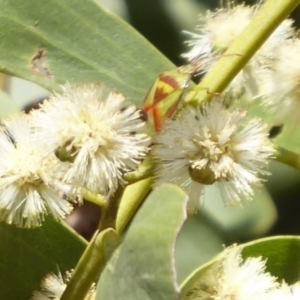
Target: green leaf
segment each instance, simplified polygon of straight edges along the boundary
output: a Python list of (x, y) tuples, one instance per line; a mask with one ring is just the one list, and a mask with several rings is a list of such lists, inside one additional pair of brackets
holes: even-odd
[(86, 246), (86, 242), (65, 225), (57, 222), (48, 217), (41, 227), (34, 229), (22, 229), (1, 223), (0, 226), (0, 238), (1, 242), (0, 253), (0, 264), (1, 268), (0, 277), (0, 299), (10, 300), (25, 299), (29, 299), (32, 292), (39, 288), (42, 279), (47, 273), (52, 272), (58, 275), (58, 269), (63, 275), (66, 270), (74, 268)]
[[(291, 151), (298, 153), (300, 152), (300, 125), (290, 126), (285, 124), (282, 129), (278, 135), (272, 141), (277, 145)], [(240, 104), (243, 108), (247, 110), (247, 114), (249, 118), (258, 117), (268, 124), (268, 128), (270, 129), (274, 126), (279, 126), (283, 124), (279, 124), (276, 118), (272, 112), (263, 106), (261, 101), (254, 101), (250, 104), (245, 101), (241, 101)]]
[(102, 271), (108, 259), (109, 259), (116, 248), (119, 242), (119, 236), (117, 232), (112, 228), (107, 228), (100, 232), (96, 232), (78, 263), (73, 273), (71, 278), (68, 283), (67, 287), (64, 292), (60, 299), (84, 299), (91, 287), (91, 285)]
[[(262, 257), (267, 260), (266, 265), (266, 271), (271, 273), (271, 275), (277, 277), (279, 282), (283, 280), (289, 284), (293, 284), (300, 279), (300, 275), (299, 271), (300, 267), (300, 236), (279, 236), (277, 237), (272, 237), (261, 239), (248, 243), (239, 246), (243, 247), (242, 254), (243, 258), (263, 256)], [(201, 266), (197, 269), (185, 280), (181, 286), (181, 299), (187, 300), (192, 298), (192, 294), (190, 291), (197, 286), (199, 280), (203, 276), (204, 272), (216, 262), (219, 257), (219, 255), (206, 264)]]
[(266, 234), (274, 224), (277, 218), (277, 212), (273, 200), (265, 187), (254, 187), (254, 194), (251, 201), (241, 196), (241, 202), (243, 207), (230, 208), (226, 207), (224, 200), (220, 192), (219, 188), (213, 185), (206, 188), (205, 193), (205, 199), (204, 197), (205, 204), (202, 210), (200, 210), (200, 214), (215, 224), (216, 228), (221, 228), (224, 235), (230, 238), (239, 239), (244, 240), (242, 241), (258, 238)]
[(195, 268), (195, 266), (203, 264), (211, 259), (223, 250), (225, 244), (234, 239), (248, 240), (260, 237), (268, 232), (271, 226), (274, 225), (277, 215), (276, 209), (274, 204), (265, 187), (259, 189), (255, 188), (254, 196), (251, 202), (243, 200), (243, 207), (229, 209), (225, 205), (219, 190), (216, 186), (206, 187), (204, 200), (205, 204), (199, 211), (197, 216), (188, 219), (180, 233), (176, 245), (176, 264), (179, 282), (182, 282)]
[(0, 119), (2, 119), (6, 117), (15, 112), (19, 111), (20, 109), (17, 104), (13, 102), (7, 94), (0, 89)]
[(142, 101), (155, 78), (159, 72), (172, 67), (171, 63), (141, 36), (126, 23), (102, 8), (94, 0), (49, 0), (42, 3), (38, 0), (25, 1), (21, 0), (0, 0), (0, 47), (1, 51), (0, 60), (0, 71), (33, 81), (51, 90), (56, 89), (67, 81), (71, 83), (94, 82), (103, 82), (107, 85), (119, 90), (132, 101), (138, 104)]
[(98, 283), (96, 299), (117, 300), (142, 300), (164, 300), (178, 299), (178, 290), (176, 282), (176, 276), (174, 269), (174, 246), (176, 237), (181, 227), (186, 216), (185, 215), (187, 196), (178, 187), (168, 184), (164, 184), (151, 193), (135, 216), (120, 246), (116, 251), (102, 274)]
[(282, 131), (275, 140), (275, 142), (277, 145), (282, 147), (288, 150), (295, 152), (299, 154), (300, 152), (300, 125), (298, 125), (293, 128), (287, 127), (283, 127)]
[(272, 140), (278, 150), (276, 160), (293, 167), (299, 170), (300, 168), (300, 125), (293, 126), (286, 124), (281, 128), (281, 124), (279, 124), (274, 115), (268, 109), (263, 106), (261, 101), (253, 101), (251, 104), (243, 99), (238, 103), (242, 108), (247, 110), (247, 114), (249, 118), (259, 117), (265, 123), (268, 125), (268, 129), (271, 130), (275, 126), (280, 128), (277, 134)]
[(279, 281), (284, 280), (288, 283), (291, 284), (296, 281), (300, 280), (300, 236), (280, 236), (276, 237), (266, 238), (251, 242), (244, 245), (243, 256), (245, 258), (252, 256), (262, 256), (267, 259), (266, 268), (272, 275), (278, 277)]
[(192, 272), (188, 278), (182, 283), (180, 288), (181, 292), (180, 299), (188, 300), (193, 299), (189, 297), (193, 295), (192, 290), (196, 287), (198, 282), (206, 271), (208, 269), (217, 261), (218, 256), (216, 256), (216, 257), (205, 264), (202, 265)]
[(226, 242), (226, 237), (225, 239), (224, 234), (220, 229), (220, 227), (215, 226), (206, 218), (197, 214), (196, 216), (188, 218), (179, 234), (176, 244), (175, 258), (178, 282), (182, 283), (190, 273), (194, 270), (195, 266), (204, 264), (223, 250), (223, 246)]

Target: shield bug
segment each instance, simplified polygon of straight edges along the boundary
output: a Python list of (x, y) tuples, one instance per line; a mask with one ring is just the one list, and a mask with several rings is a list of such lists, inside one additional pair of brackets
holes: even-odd
[(149, 91), (142, 105), (142, 109), (147, 115), (149, 127), (152, 133), (159, 132), (161, 129), (165, 120), (172, 117), (176, 111), (183, 97), (185, 91), (189, 85), (191, 79), (194, 74), (198, 73), (202, 65), (199, 59), (197, 58), (189, 64), (185, 65), (173, 70), (165, 71), (159, 74), (158, 77)]

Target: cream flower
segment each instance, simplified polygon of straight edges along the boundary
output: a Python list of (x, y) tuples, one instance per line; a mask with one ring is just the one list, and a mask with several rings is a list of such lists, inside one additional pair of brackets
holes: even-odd
[(242, 247), (233, 247), (225, 250), (216, 263), (209, 268), (201, 277), (194, 288), (185, 299), (194, 300), (221, 300), (228, 299), (237, 300), (270, 299), (266, 297), (270, 291), (277, 288), (280, 285), (276, 282), (276, 278), (265, 272), (265, 261), (260, 257), (251, 257), (243, 260), (241, 255)]
[(216, 54), (224, 53), (232, 43), (242, 32), (250, 22), (255, 12), (255, 7), (239, 5), (231, 9), (222, 8), (213, 13), (209, 11), (206, 16), (200, 16), (200, 25), (196, 26), (197, 33), (187, 33), (192, 36), (191, 40), (186, 43), (191, 47), (190, 51), (182, 55), (190, 61), (201, 54), (204, 49), (210, 48), (210, 55), (216, 52)]
[[(53, 273), (48, 273), (42, 281), (40, 287), (40, 291), (34, 291), (30, 300), (59, 300), (67, 286), (68, 283), (72, 275), (72, 271), (68, 271), (70, 272), (66, 272), (65, 279), (62, 277), (61, 272), (57, 275)], [(92, 284), (92, 285), (84, 299), (85, 300), (90, 300), (95, 299), (95, 284)]]
[(263, 298), (259, 299), (260, 300), (299, 300), (300, 298), (300, 282), (298, 282), (290, 286), (283, 282), (279, 287), (271, 291)]
[[(201, 24), (196, 28), (197, 33), (188, 33), (192, 39), (186, 43), (191, 47), (188, 52), (182, 55), (189, 61), (192, 61), (199, 57), (199, 59), (204, 61), (201, 72), (204, 73), (211, 69), (214, 64), (222, 55), (242, 32), (247, 26), (259, 8), (258, 6), (249, 6), (240, 5), (233, 7), (218, 9), (215, 13), (208, 12), (207, 16), (200, 16), (200, 20)], [(294, 35), (294, 30), (291, 26), (292, 20), (285, 20), (275, 31), (257, 53), (253, 57), (244, 68), (234, 79), (228, 87), (225, 94), (231, 98), (239, 97), (246, 92), (249, 98), (256, 98), (259, 94), (259, 68), (267, 62), (274, 58), (274, 49), (284, 41)]]
[(300, 121), (299, 115), (300, 107), (300, 39), (294, 39), (278, 45), (275, 53), (276, 55), (276, 59), (272, 60), (268, 67), (263, 70), (260, 75), (262, 81), (261, 88), (261, 93), (264, 99), (264, 101), (272, 110), (276, 117), (275, 122), (290, 123), (292, 126), (296, 124)]
[(72, 184), (72, 192), (76, 192), (81, 187), (95, 193), (100, 193), (106, 196), (114, 193), (119, 184), (124, 183), (122, 174), (136, 168), (147, 152), (148, 137), (143, 132), (145, 123), (141, 120), (140, 113), (134, 106), (127, 103), (121, 94), (112, 91), (105, 99), (103, 88), (90, 84), (77, 87), (67, 85), (63, 87), (63, 94), (54, 94), (42, 105), (40, 110), (33, 112), (34, 125), (38, 132), (38, 136), (44, 140), (50, 149), (54, 150), (60, 147), (66, 149), (73, 159), (72, 165), (63, 178), (66, 182)]
[(31, 300), (59, 300), (61, 297), (67, 285), (64, 281), (61, 274), (57, 275), (53, 273), (50, 273), (46, 275), (46, 277), (41, 281), (40, 291), (34, 291)]
[(53, 154), (49, 153), (48, 149), (42, 146), (40, 141), (34, 138), (29, 122), (29, 118), (24, 114), (19, 114), (8, 120), (4, 120), (0, 129), (0, 220), (10, 224), (14, 224), (18, 226), (27, 228), (39, 226), (44, 218), (48, 211), (56, 218), (63, 217), (71, 212), (72, 207), (66, 200), (61, 197), (61, 194), (68, 191), (68, 187), (61, 182), (63, 173), (66, 169), (66, 165), (58, 160)]
[(205, 186), (217, 182), (226, 205), (240, 205), (240, 196), (251, 198), (253, 191), (252, 186), (260, 184), (259, 174), (269, 174), (264, 170), (274, 150), (267, 138), (266, 126), (258, 119), (253, 119), (244, 125), (246, 113), (237, 109), (231, 112), (225, 108), (221, 102), (216, 99), (202, 108), (188, 108), (184, 110), (179, 118), (174, 120), (167, 120), (161, 133), (155, 137), (152, 155), (156, 163), (156, 185), (166, 182), (178, 184), (188, 193), (190, 198), (188, 210), (193, 211), (197, 208), (200, 196)]

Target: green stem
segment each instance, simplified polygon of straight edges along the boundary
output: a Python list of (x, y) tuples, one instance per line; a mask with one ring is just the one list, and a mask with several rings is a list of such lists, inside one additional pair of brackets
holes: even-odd
[[(92, 284), (101, 273), (106, 263), (108, 255), (106, 253), (106, 249), (109, 245), (113, 249), (116, 244), (115, 240), (117, 239), (118, 235), (115, 229), (118, 209), (125, 188), (120, 186), (112, 197), (107, 201), (106, 205), (102, 206), (102, 214), (99, 229), (95, 234), (92, 241), (91, 241), (81, 257), (63, 294), (60, 300), (83, 300)], [(114, 251), (110, 248), (110, 252)]]
[(119, 187), (113, 196), (109, 200), (107, 205), (102, 211), (101, 222), (100, 220), (99, 228), (100, 232), (108, 228), (111, 228), (115, 229), (116, 227), (116, 221), (120, 203), (125, 189), (123, 186), (119, 186)]
[(290, 166), (300, 171), (300, 155), (296, 153), (285, 149), (280, 147), (278, 147), (275, 156), (276, 154), (276, 160), (280, 162)]
[(267, 0), (248, 26), (228, 49), (212, 69), (203, 79), (195, 89), (195, 93), (192, 99), (188, 103), (196, 106), (203, 101), (208, 101), (213, 94), (221, 93), (229, 84), (255, 53), (262, 45), (272, 33), (280, 24), (296, 7), (300, 2), (300, 0)]
[[(117, 243), (116, 242), (117, 238), (123, 231), (126, 226), (132, 218), (134, 214), (150, 189), (152, 182), (152, 178), (147, 178), (127, 187), (124, 193), (124, 188), (120, 187), (109, 201), (107, 206), (103, 206), (102, 217), (99, 225), (99, 229), (86, 249), (76, 267), (64, 293), (61, 298), (61, 300), (83, 300), (92, 284), (101, 273), (107, 261), (109, 255), (113, 250)], [(117, 232), (115, 231), (114, 227), (117, 227)]]
[(137, 171), (131, 172), (124, 175), (124, 179), (128, 184), (132, 184), (141, 180), (151, 177), (153, 174), (154, 165), (152, 160), (150, 157), (146, 157), (142, 163)]
[(127, 186), (120, 204), (120, 207), (118, 212), (116, 224), (116, 229), (120, 236), (130, 221), (141, 204), (150, 190), (153, 182), (153, 178), (148, 178), (131, 185)]
[(86, 190), (83, 190), (82, 193), (82, 197), (87, 201), (95, 204), (99, 206), (100, 207), (104, 207), (106, 206), (106, 202), (105, 197), (99, 194), (94, 194)]
[(118, 242), (118, 236), (115, 230), (111, 228), (109, 228), (99, 233), (100, 232), (96, 232), (92, 240), (89, 244), (77, 265), (67, 286), (60, 300), (83, 300), (88, 292), (92, 284), (100, 273), (101, 273), (112, 251), (116, 246)]

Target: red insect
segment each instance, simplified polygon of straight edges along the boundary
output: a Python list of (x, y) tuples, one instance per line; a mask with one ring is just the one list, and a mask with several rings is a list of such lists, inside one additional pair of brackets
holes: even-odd
[(147, 95), (142, 106), (143, 111), (147, 113), (148, 117), (148, 123), (152, 133), (159, 132), (161, 129), (165, 120), (172, 117), (176, 111), (182, 99), (184, 92), (189, 85), (192, 76), (200, 70), (199, 66), (196, 62), (178, 68), (174, 70), (167, 71), (160, 73), (158, 77), (150, 90)]

